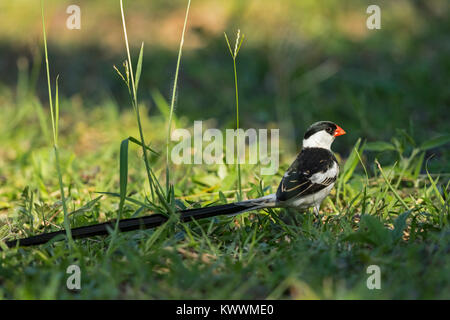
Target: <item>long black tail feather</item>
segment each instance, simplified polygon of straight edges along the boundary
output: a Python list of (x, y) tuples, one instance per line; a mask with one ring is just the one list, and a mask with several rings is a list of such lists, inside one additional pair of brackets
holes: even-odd
[[(207, 207), (194, 209), (190, 209), (179, 211), (181, 222), (187, 222), (196, 219), (196, 220), (215, 216), (239, 214), (243, 212), (261, 207), (260, 205), (247, 202), (236, 203)], [(152, 215), (135, 218), (123, 219), (119, 221), (119, 231), (126, 232), (141, 229), (147, 229), (154, 228), (163, 224), (169, 219), (165, 216), (160, 214), (154, 214)], [(110, 230), (115, 228), (115, 220), (107, 222), (88, 226), (79, 227), (71, 229), (72, 237), (78, 239), (100, 235), (108, 235)], [(7, 247), (40, 245), (45, 243), (60, 235), (66, 235), (65, 229), (59, 231), (41, 234), (21, 239), (18, 239), (5, 242)]]

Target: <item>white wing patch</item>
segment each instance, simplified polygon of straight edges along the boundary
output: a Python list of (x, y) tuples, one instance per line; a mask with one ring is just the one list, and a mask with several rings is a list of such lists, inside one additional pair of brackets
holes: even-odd
[(339, 173), (339, 167), (335, 161), (331, 168), (325, 172), (319, 172), (312, 175), (309, 180), (314, 184), (320, 184), (326, 187), (315, 193), (304, 196), (298, 196), (293, 199), (288, 200), (284, 205), (288, 207), (293, 207), (299, 209), (307, 209), (305, 208), (320, 206), (320, 204), (328, 195), (333, 187)]
[(315, 184), (329, 185), (335, 181), (339, 173), (339, 167), (336, 162), (333, 162), (333, 166), (325, 172), (319, 172), (314, 174), (310, 177), (310, 181)]

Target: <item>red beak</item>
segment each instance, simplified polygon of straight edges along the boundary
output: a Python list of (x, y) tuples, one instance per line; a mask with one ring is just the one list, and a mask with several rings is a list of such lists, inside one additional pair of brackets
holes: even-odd
[(346, 133), (342, 128), (337, 125), (336, 124), (337, 128), (335, 131), (334, 135), (335, 137), (340, 136), (346, 134)]

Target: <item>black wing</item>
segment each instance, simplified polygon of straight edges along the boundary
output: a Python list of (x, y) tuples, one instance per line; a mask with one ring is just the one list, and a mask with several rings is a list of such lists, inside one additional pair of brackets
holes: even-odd
[[(281, 181), (276, 194), (278, 201), (284, 201), (302, 196), (313, 194), (325, 188), (336, 181), (337, 175), (337, 170), (335, 175), (326, 174), (337, 162), (331, 151), (321, 148), (307, 148), (302, 150), (295, 160), (287, 170)], [(320, 173), (324, 173), (322, 180)]]

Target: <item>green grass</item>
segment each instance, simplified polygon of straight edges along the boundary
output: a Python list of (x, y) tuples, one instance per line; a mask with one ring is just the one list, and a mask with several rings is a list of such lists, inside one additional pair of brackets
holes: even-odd
[[(283, 108), (299, 121), (298, 136), (312, 120), (335, 119), (349, 133), (334, 143), (341, 166), (341, 173), (335, 189), (322, 205), (323, 220), (319, 224), (311, 214), (300, 214), (280, 209), (246, 213), (239, 218), (221, 217), (185, 223), (172, 219), (161, 228), (125, 233), (112, 232), (109, 236), (74, 241), (76, 250), (70, 251), (65, 240), (31, 248), (13, 248), (0, 251), (0, 299), (90, 299), (109, 298), (140, 299), (256, 299), (315, 299), (450, 298), (450, 254), (448, 148), (448, 124), (445, 120), (446, 92), (441, 82), (448, 74), (447, 68), (436, 68), (434, 61), (448, 62), (446, 53), (435, 52), (435, 60), (427, 60), (427, 53), (417, 50), (420, 36), (411, 40), (400, 54), (402, 63), (387, 51), (396, 37), (368, 39), (362, 53), (351, 51), (360, 45), (344, 41), (338, 46), (333, 42), (323, 50), (340, 64), (341, 72), (338, 79), (321, 80), (329, 64), (318, 66), (317, 59), (307, 55), (302, 65), (293, 67), (284, 59), (288, 44), (273, 52), (275, 61), (264, 55), (267, 48), (246, 47), (240, 54), (240, 83), (246, 103), (240, 114), (251, 125), (250, 119), (271, 119), (274, 105)], [(283, 173), (292, 161), (297, 149), (282, 150), (278, 175), (258, 177), (258, 167), (248, 165), (172, 166), (169, 177), (173, 187), (162, 189), (160, 181), (168, 180), (166, 156), (161, 152), (167, 144), (167, 136), (174, 99), (168, 104), (156, 90), (151, 91), (159, 110), (148, 115), (149, 104), (137, 94), (147, 80), (144, 61), (153, 68), (158, 68), (152, 57), (164, 62), (168, 55), (151, 56), (141, 48), (136, 69), (133, 69), (129, 44), (126, 38), (126, 71), (119, 74), (127, 85), (119, 90), (128, 91), (133, 110), (125, 109), (113, 99), (105, 99), (93, 106), (81, 106), (76, 98), (61, 96), (58, 103), (60, 118), (52, 133), (49, 129), (49, 109), (42, 106), (33, 85), (37, 78), (35, 66), (30, 72), (19, 64), (19, 75), (14, 90), (0, 85), (3, 121), (0, 132), (0, 241), (62, 229), (66, 216), (73, 228), (121, 217), (131, 217), (182, 208), (234, 201), (239, 193), (238, 176), (242, 179), (242, 198), (252, 198), (275, 191)], [(191, 53), (182, 57), (186, 70), (194, 70), (202, 89), (198, 92), (185, 81), (177, 103), (186, 103), (173, 118), (179, 127), (190, 127), (212, 99), (233, 101), (234, 90), (230, 76), (222, 87), (219, 80), (230, 75), (229, 57), (224, 56), (224, 64), (205, 63), (204, 52), (220, 56), (226, 50), (222, 36), (210, 46), (199, 50), (200, 56)], [(75, 263), (81, 267), (81, 291), (72, 293), (66, 289), (66, 267)], [(366, 268), (374, 264), (381, 267), (381, 290), (368, 290)], [(278, 89), (275, 104), (261, 88), (265, 73)], [(211, 109), (214, 115), (225, 120), (221, 125), (233, 122), (230, 105)], [(291, 96), (282, 89), (290, 81), (302, 84), (300, 94)], [(49, 146), (58, 131), (59, 159)], [(283, 136), (282, 146), (291, 145), (301, 137)], [(392, 78), (377, 75), (377, 68), (392, 70)], [(435, 86), (429, 86), (429, 69), (436, 75)], [(377, 64), (363, 64), (367, 51)], [(442, 22), (435, 36), (445, 33), (447, 22)], [(191, 108), (194, 99), (202, 110)], [(266, 122), (273, 127), (284, 120)], [(161, 70), (159, 82), (167, 75)], [(123, 35), (127, 35), (123, 16)], [(405, 109), (415, 116), (407, 118)], [(371, 41), (384, 45), (377, 48)], [(409, 96), (400, 95), (408, 89)]]
[[(10, 249), (0, 252), (0, 296), (6, 298), (237, 298), (449, 298), (449, 210), (446, 178), (420, 174), (416, 179), (407, 178), (411, 171), (398, 167), (384, 167), (366, 179), (359, 158), (354, 150), (343, 166), (338, 202), (335, 193), (323, 204), (324, 222), (318, 226), (311, 215), (288, 214), (282, 210), (245, 214), (244, 219), (228, 218), (210, 219), (186, 224), (174, 222), (157, 229), (117, 235), (111, 255), (105, 254), (112, 239), (102, 237), (76, 241), (78, 254), (69, 252), (64, 241), (33, 248)], [(1, 204), (9, 206), (8, 215), (2, 214), (1, 239), (20, 237), (57, 229), (63, 221), (62, 215), (52, 218), (61, 208), (60, 194), (56, 193), (58, 182), (53, 176), (54, 168), (50, 165), (52, 156), (45, 145), (41, 144), (1, 171), (8, 180), (1, 185)], [(94, 191), (113, 191), (119, 188), (117, 137), (99, 145), (95, 151), (75, 159), (72, 151), (61, 151), (62, 166), (69, 182), (67, 193), (69, 210), (83, 209), (69, 216), (73, 227), (116, 218), (118, 198), (105, 197), (84, 208), (96, 196)], [(235, 165), (215, 168), (202, 167), (194, 169), (184, 181), (178, 177), (175, 197), (221, 191), (233, 199), (236, 179)], [(121, 124), (134, 129), (132, 113), (118, 114), (114, 106), (104, 106), (88, 112), (94, 116), (83, 119), (90, 134)], [(142, 187), (146, 183), (145, 170), (135, 147), (130, 147), (128, 195), (145, 203), (146, 193)], [(248, 166), (243, 166), (243, 179), (250, 190), (244, 190), (249, 198), (273, 191), (280, 176), (258, 180)], [(66, 268), (73, 263), (79, 264), (82, 271), (82, 290), (76, 294), (65, 290)], [(378, 264), (382, 271), (382, 290), (369, 291), (365, 286), (367, 265)], [(32, 125), (26, 132), (16, 132), (8, 147), (19, 152), (23, 136), (41, 130)], [(197, 206), (202, 199), (225, 201), (223, 197), (212, 194), (208, 196), (197, 196), (178, 202), (179, 206)], [(144, 208), (128, 201), (123, 204), (123, 217), (150, 213)], [(65, 145), (80, 139), (74, 131), (61, 138)], [(164, 173), (164, 159), (155, 159), (153, 165), (157, 173)], [(148, 120), (153, 126), (163, 128), (165, 121), (160, 117)], [(67, 125), (79, 116), (66, 109)], [(371, 166), (364, 152), (360, 155), (367, 168)], [(289, 157), (285, 157), (280, 172), (287, 167)], [(21, 194), (19, 185), (28, 185), (27, 190)], [(27, 112), (22, 121), (35, 117)], [(15, 184), (8, 182), (17, 177)], [(97, 119), (103, 119), (100, 126)], [(403, 174), (401, 181), (396, 180)]]
[(58, 139), (59, 115), (59, 99), (58, 82), (59, 74), (56, 78), (55, 93), (55, 109), (53, 106), (52, 99), (51, 80), (50, 78), (49, 63), (47, 46), (46, 31), (44, 13), (44, 2), (45, 1), (41, 0), (41, 11), (42, 23), (44, 46), (45, 54), (46, 70), (48, 89), (48, 93), (52, 126), (53, 136), (53, 146), (55, 158), (55, 165), (58, 177), (64, 216), (64, 225), (68, 242), (71, 247), (73, 246), (73, 242), (70, 225), (68, 218), (68, 213), (65, 195), (64, 186), (62, 179), (61, 167), (59, 157)]

